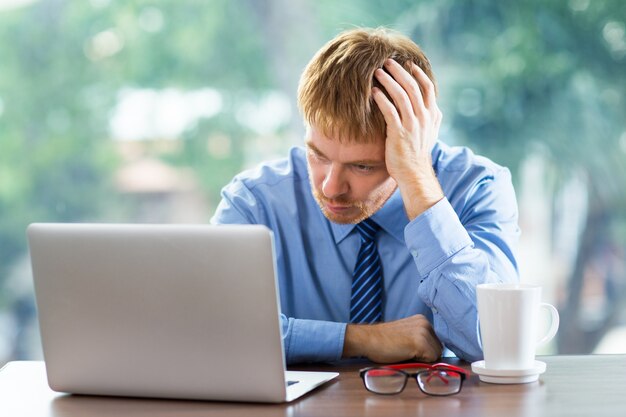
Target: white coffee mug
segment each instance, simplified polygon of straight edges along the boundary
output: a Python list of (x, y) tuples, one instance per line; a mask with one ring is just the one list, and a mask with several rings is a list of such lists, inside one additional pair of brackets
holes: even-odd
[[(541, 287), (536, 285), (494, 283), (496, 284), (477, 284), (477, 298), (480, 333), (479, 339), (482, 345), (486, 369), (515, 370), (529, 369), (533, 367), (535, 359), (536, 348), (547, 343), (556, 335), (559, 325), (559, 315), (557, 310), (553, 305), (541, 302)], [(539, 320), (539, 313), (541, 308), (547, 309), (551, 314), (551, 324), (546, 334), (538, 340), (537, 335)]]

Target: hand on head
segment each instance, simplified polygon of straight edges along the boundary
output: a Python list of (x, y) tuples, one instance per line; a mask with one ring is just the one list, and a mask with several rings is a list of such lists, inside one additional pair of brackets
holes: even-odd
[(385, 61), (385, 70), (379, 68), (375, 72), (375, 77), (386, 90), (392, 101), (377, 87), (373, 87), (372, 93), (374, 99), (385, 119), (386, 127), (385, 157), (387, 170), (397, 183), (402, 194), (408, 216), (413, 219), (443, 198), (443, 193), (432, 167), (431, 152), (437, 138), (442, 118), (442, 113), (437, 104), (434, 84), (417, 64), (411, 63), (411, 74), (392, 58)]

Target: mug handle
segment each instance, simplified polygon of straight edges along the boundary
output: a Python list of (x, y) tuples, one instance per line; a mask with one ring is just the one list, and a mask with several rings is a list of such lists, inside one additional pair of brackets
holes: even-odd
[(536, 347), (542, 346), (548, 343), (557, 333), (560, 321), (558, 312), (556, 308), (552, 305), (548, 303), (541, 303), (539, 308), (546, 308), (551, 314), (551, 324), (550, 328), (545, 336), (537, 342)]
[(484, 351), (482, 343), (482, 337), (480, 329), (480, 320), (478, 315), (477, 314), (476, 327), (476, 335), (478, 344), (481, 351)]

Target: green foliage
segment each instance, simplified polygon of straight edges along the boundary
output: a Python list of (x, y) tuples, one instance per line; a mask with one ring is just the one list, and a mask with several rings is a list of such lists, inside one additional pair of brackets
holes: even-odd
[[(87, 18), (67, 24), (71, 16), (64, 13), (64, 7), (53, 7), (57, 2), (43, 2), (36, 6), (0, 14), (0, 37), (2, 44), (0, 51), (0, 98), (3, 110), (0, 116), (0, 284), (12, 262), (25, 251), (25, 230), (28, 223), (36, 221), (73, 221), (93, 217), (105, 206), (106, 194), (110, 189), (106, 175), (116, 163), (106, 139), (106, 112), (102, 107), (95, 109), (90, 90), (103, 89), (97, 68), (87, 62), (82, 51), (81, 36), (89, 22)], [(111, 105), (112, 93), (109, 98), (101, 96), (97, 99), (101, 104)], [(77, 3), (76, 8), (85, 7)]]
[[(600, 2), (578, 0), (566, 1), (531, 1), (516, 3), (475, 0), (460, 2), (437, 2), (437, 20), (444, 22), (437, 34), (427, 34), (439, 48), (436, 56), (450, 67), (459, 68), (443, 81), (445, 94), (443, 100), (455, 131), (481, 152), (514, 169), (529, 152), (543, 153), (557, 169), (557, 177), (566, 178), (582, 169), (587, 175), (592, 190), (598, 190), (599, 196), (612, 201), (622, 198), (626, 180), (625, 153), (619, 137), (625, 132), (626, 98), (626, 51), (623, 20), (617, 16), (626, 16), (626, 4), (620, 0)], [(607, 39), (621, 37), (622, 46), (610, 43)], [(554, 178), (555, 187), (562, 182)], [(413, 33), (421, 34), (417, 26)]]
[[(73, 2), (57, 0), (42, 0), (28, 7), (0, 13), (0, 178), (0, 288), (8, 267), (25, 249), (25, 227), (32, 221), (80, 221), (106, 219), (126, 201), (116, 196), (112, 181), (112, 174), (119, 162), (109, 135), (109, 117), (117, 99), (118, 92), (122, 87), (195, 89), (209, 85), (226, 90), (267, 88), (272, 82), (249, 8), (228, 0), (162, 1)], [(242, 129), (235, 125), (232, 114), (224, 116), (231, 121), (223, 129), (235, 139), (234, 156), (223, 160), (212, 160), (203, 149), (195, 149), (211, 128), (211, 123), (188, 134), (183, 154), (171, 157), (179, 163), (195, 167), (207, 189), (215, 195), (219, 192), (218, 182), (222, 185), (241, 167), (243, 138), (237, 142)], [(219, 119), (212, 124), (225, 124)]]

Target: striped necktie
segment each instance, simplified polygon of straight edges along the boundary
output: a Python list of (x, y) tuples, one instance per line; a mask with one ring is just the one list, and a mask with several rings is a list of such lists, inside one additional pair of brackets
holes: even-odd
[(350, 307), (350, 323), (374, 323), (382, 320), (382, 271), (380, 259), (376, 246), (375, 238), (376, 234), (381, 227), (369, 218), (355, 225), (361, 237), (361, 245), (353, 274), (352, 291)]

